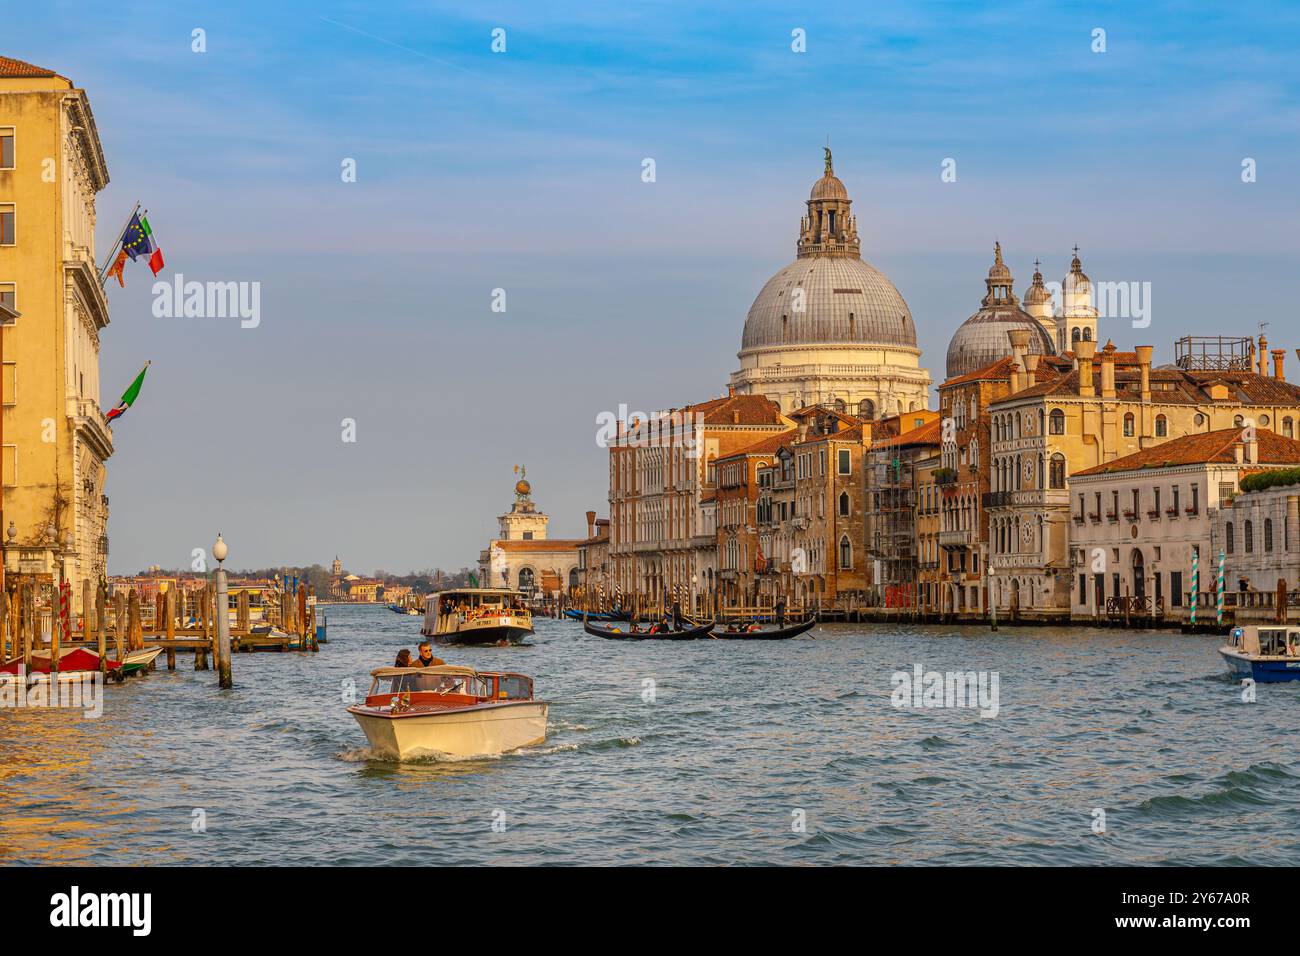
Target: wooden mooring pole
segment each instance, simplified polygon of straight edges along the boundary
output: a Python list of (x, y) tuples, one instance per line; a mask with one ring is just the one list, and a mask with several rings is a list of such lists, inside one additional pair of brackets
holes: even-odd
[(219, 689), (231, 689), (233, 685), (231, 666), (231, 649), (229, 613), (228, 584), (223, 562), (226, 555), (226, 545), (219, 534), (212, 553), (219, 563), (215, 575), (215, 596), (214, 607), (217, 650), (218, 683)]

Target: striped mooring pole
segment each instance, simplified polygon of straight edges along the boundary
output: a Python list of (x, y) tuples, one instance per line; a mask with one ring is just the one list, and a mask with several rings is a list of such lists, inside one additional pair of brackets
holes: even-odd
[(1198, 551), (1194, 550), (1192, 554), (1191, 575), (1190, 625), (1195, 628), (1197, 618), (1197, 612), (1199, 585), (1198, 556)]
[(1223, 618), (1224, 598), (1225, 554), (1222, 550), (1219, 557), (1217, 584), (1216, 623), (1221, 626)]

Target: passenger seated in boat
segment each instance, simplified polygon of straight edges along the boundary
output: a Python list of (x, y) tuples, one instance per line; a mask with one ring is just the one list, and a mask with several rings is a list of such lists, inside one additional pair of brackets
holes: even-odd
[(727, 626), (727, 633), (738, 633), (737, 626), (733, 623)]
[(411, 667), (411, 654), (410, 650), (404, 648), (398, 652), (394, 665), (396, 667)]
[(430, 642), (426, 641), (420, 643), (418, 647), (419, 653), (419, 657), (415, 661), (411, 662), (410, 666), (417, 667), (428, 667), (444, 665), (446, 662), (439, 658), (433, 656)]
[(641, 633), (640, 629), (636, 621), (630, 622), (629, 633)]

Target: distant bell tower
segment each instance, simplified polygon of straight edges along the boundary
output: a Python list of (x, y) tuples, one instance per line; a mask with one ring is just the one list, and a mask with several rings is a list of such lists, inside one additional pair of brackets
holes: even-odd
[(1057, 341), (1065, 343), (1064, 349), (1073, 350), (1073, 343), (1081, 340), (1097, 341), (1098, 310), (1092, 305), (1092, 290), (1090, 278), (1083, 272), (1076, 244), (1070, 270), (1062, 284), (1063, 312), (1057, 322)]
[(516, 499), (509, 513), (499, 516), (499, 540), (511, 541), (524, 540), (546, 540), (549, 518), (546, 514), (538, 511), (531, 497), (531, 485), (526, 478), (526, 467), (517, 464), (514, 470), (519, 477), (514, 487)]

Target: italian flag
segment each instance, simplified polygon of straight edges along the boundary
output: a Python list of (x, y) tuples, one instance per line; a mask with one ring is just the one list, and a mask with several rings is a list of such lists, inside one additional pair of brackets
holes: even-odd
[(151, 362), (147, 362), (138, 375), (124, 393), (118, 405), (106, 414), (107, 420), (111, 421), (123, 415), (127, 409), (131, 407), (139, 394), (148, 368)]
[[(162, 253), (146, 216), (141, 216), (141, 226), (145, 234), (153, 246), (153, 250), (148, 262), (149, 266), (155, 277), (164, 266), (164, 262)], [(143, 371), (140, 376), (143, 377)]]

